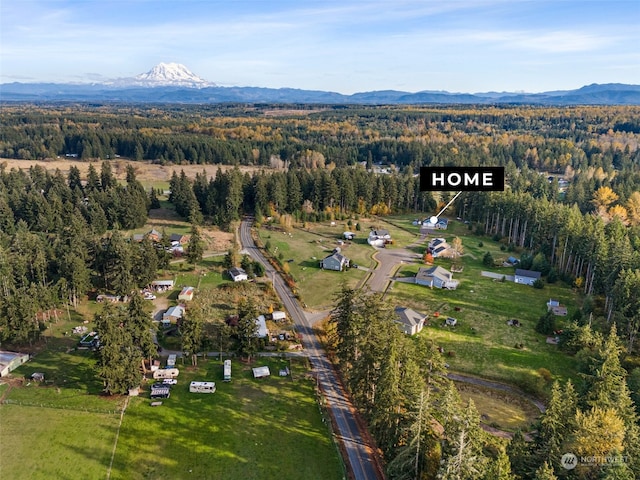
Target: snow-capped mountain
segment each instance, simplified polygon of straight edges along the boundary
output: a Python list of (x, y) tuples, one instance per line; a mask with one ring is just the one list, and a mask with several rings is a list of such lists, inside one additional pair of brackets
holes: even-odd
[(140, 86), (145, 87), (162, 87), (173, 86), (191, 88), (200, 88), (217, 86), (215, 84), (203, 79), (192, 72), (188, 68), (181, 64), (177, 63), (160, 63), (144, 74), (143, 73), (131, 78), (121, 78), (108, 84), (118, 87)]

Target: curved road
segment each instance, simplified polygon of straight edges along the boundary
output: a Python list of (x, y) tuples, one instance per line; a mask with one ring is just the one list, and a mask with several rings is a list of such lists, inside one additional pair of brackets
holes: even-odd
[(255, 245), (251, 233), (251, 223), (247, 220), (242, 220), (240, 228), (240, 239), (242, 247), (252, 258), (265, 266), (265, 275), (272, 279), (274, 287), (294, 322), (297, 330), (302, 336), (302, 340), (306, 350), (319, 385), (327, 401), (334, 423), (336, 434), (343, 445), (348, 466), (355, 480), (372, 480), (380, 478), (376, 466), (376, 462), (371, 450), (362, 439), (358, 425), (353, 413), (353, 408), (345, 396), (340, 383), (316, 336), (303, 310), (287, 285)]

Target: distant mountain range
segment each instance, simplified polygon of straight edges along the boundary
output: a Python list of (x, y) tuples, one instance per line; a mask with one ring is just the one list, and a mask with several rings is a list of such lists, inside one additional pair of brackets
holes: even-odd
[(533, 93), (490, 92), (482, 93), (452, 93), (444, 91), (423, 91), (414, 93), (392, 90), (365, 92), (348, 95), (332, 92), (288, 88), (232, 87), (221, 87), (194, 74), (183, 65), (175, 63), (160, 63), (147, 72), (130, 78), (121, 78), (101, 83), (83, 84), (31, 83), (10, 83), (0, 84), (0, 101), (34, 102), (55, 101), (156, 103), (189, 103), (196, 104), (219, 103), (291, 103), (314, 104), (363, 104), (370, 105), (393, 104), (526, 104), (549, 105), (640, 105), (640, 85), (617, 84), (593, 84), (574, 90)]

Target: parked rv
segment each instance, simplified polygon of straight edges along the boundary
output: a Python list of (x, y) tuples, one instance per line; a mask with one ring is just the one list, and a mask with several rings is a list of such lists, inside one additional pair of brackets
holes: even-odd
[(175, 378), (179, 375), (179, 370), (175, 368), (168, 368), (164, 369), (159, 369), (153, 372), (153, 377), (154, 379), (158, 379)]
[(194, 381), (190, 383), (189, 391), (192, 393), (213, 393), (216, 391), (216, 387), (215, 382), (202, 382)]

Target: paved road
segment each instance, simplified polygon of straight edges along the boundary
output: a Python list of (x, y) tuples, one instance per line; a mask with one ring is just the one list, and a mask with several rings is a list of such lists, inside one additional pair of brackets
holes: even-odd
[(265, 275), (272, 280), (275, 289), (294, 322), (297, 330), (302, 336), (302, 341), (321, 389), (326, 399), (334, 421), (334, 429), (338, 438), (342, 444), (346, 453), (346, 462), (355, 480), (374, 480), (379, 478), (374, 458), (368, 446), (364, 443), (350, 404), (346, 398), (341, 385), (317, 338), (305, 313), (292, 293), (280, 276), (257, 248), (251, 236), (251, 226), (249, 220), (243, 220), (240, 227), (240, 238), (242, 247), (253, 259), (262, 263), (265, 267)]

